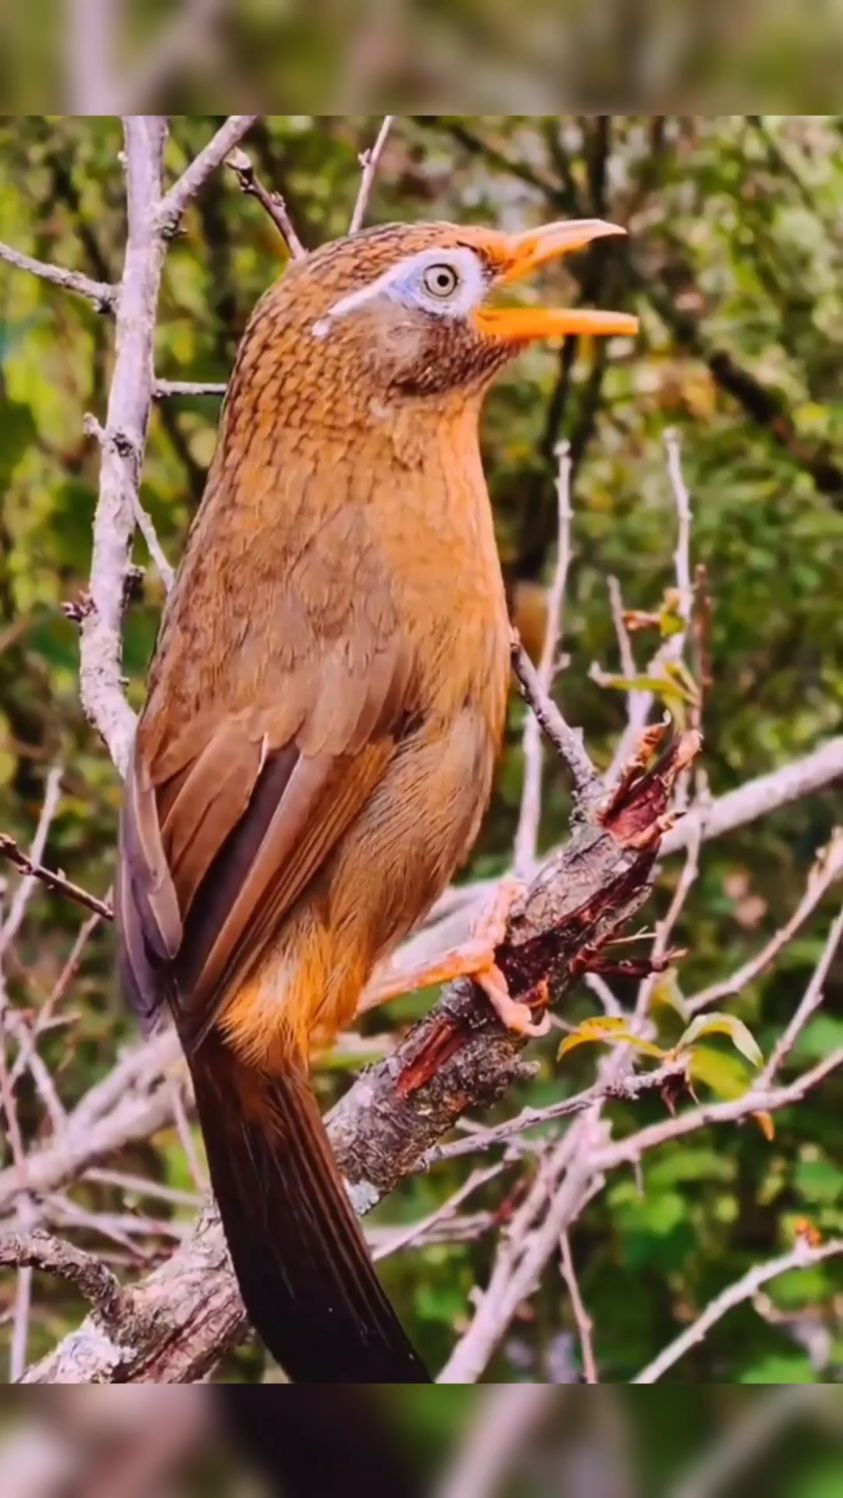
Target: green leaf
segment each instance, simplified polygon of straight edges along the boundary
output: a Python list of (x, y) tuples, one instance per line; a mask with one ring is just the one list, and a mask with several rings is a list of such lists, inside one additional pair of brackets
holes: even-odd
[(684, 1024), (688, 1018), (688, 1011), (686, 1002), (678, 984), (675, 968), (670, 968), (660, 975), (652, 989), (650, 996), (649, 1005), (651, 1012), (659, 1007), (668, 1008), (677, 1014)]
[(621, 1018), (591, 1018), (584, 1021), (562, 1041), (557, 1053), (557, 1060), (583, 1044), (601, 1043), (610, 1044), (627, 1044), (641, 1053), (663, 1059), (667, 1053), (664, 1049), (634, 1034), (626, 1020)]
[(719, 1097), (725, 1100), (734, 1100), (744, 1095), (751, 1085), (752, 1078), (745, 1065), (738, 1058), (723, 1051), (702, 1046), (693, 1048), (689, 1072), (692, 1081), (702, 1083), (708, 1087)]
[(600, 673), (599, 685), (613, 690), (632, 691), (650, 691), (666, 702), (682, 702), (692, 705), (696, 700), (696, 693), (692, 694), (679, 681), (664, 677), (652, 676), (645, 674), (626, 676)]
[(737, 1050), (757, 1069), (763, 1065), (763, 1056), (757, 1043), (746, 1025), (739, 1018), (724, 1012), (714, 1011), (697, 1017), (687, 1028), (678, 1042), (677, 1049), (689, 1049), (700, 1037), (721, 1033), (727, 1035)]

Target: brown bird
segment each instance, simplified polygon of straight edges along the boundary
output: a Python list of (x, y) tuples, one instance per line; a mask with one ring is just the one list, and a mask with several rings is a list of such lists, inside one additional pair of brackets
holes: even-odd
[[(352, 1020), (371, 979), (367, 1000), (396, 991), (384, 961), (443, 890), (471, 848), (487, 804), (504, 723), (510, 668), (509, 625), (478, 441), (478, 416), (486, 388), (510, 358), (533, 340), (557, 335), (635, 333), (635, 318), (606, 312), (489, 307), (491, 292), (564, 253), (621, 230), (597, 219), (514, 234), (444, 223), (386, 226), (328, 244), (292, 266), (257, 306), (241, 344), (226, 400), (218, 447), (160, 632), (124, 806), (118, 899), (123, 983), (145, 1023), (169, 1004), (192, 1072), (213, 1186), (246, 1309), (259, 1333), (293, 1380), (328, 1382), (418, 1381), (427, 1377), (377, 1280), (336, 1167), (308, 1078), (308, 1057)], [(494, 962), (501, 904), (481, 938), (401, 987), (474, 971), (505, 1021), (529, 1029), (529, 1010), (509, 999)]]

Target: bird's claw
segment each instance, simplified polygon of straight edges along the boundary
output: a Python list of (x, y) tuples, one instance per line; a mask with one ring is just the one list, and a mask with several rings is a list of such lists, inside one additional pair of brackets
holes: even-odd
[(475, 976), (475, 980), (485, 993), (502, 1024), (516, 1034), (533, 1038), (541, 1038), (549, 1032), (551, 1025), (550, 1017), (545, 1011), (536, 1022), (527, 1003), (513, 999), (509, 993), (505, 976), (497, 966), (493, 965)]

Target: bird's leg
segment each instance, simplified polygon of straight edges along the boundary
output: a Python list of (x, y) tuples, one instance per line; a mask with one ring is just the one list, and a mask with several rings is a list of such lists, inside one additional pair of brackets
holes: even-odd
[(505, 939), (508, 917), (523, 890), (523, 885), (512, 877), (500, 882), (489, 905), (477, 918), (470, 938), (463, 944), (417, 966), (403, 969), (388, 966), (373, 976), (363, 993), (357, 1012), (361, 1013), (408, 992), (465, 977), (471, 977), (483, 990), (504, 1025), (518, 1033), (533, 1036), (545, 1036), (550, 1026), (549, 1017), (545, 1014), (539, 1022), (534, 1022), (528, 1005), (510, 997), (505, 976), (495, 962), (495, 952)]

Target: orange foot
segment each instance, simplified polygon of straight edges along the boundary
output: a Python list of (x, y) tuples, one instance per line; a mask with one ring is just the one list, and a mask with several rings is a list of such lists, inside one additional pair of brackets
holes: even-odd
[(495, 962), (496, 949), (504, 942), (509, 914), (523, 892), (523, 885), (513, 878), (504, 878), (497, 887), (490, 905), (478, 917), (471, 936), (462, 946), (446, 952), (436, 959), (405, 969), (388, 968), (380, 974), (376, 974), (364, 991), (358, 1012), (363, 1012), (402, 994), (466, 976), (471, 978), (482, 988), (503, 1024), (519, 1034), (541, 1037), (551, 1028), (547, 1013), (536, 1023), (528, 1005), (513, 999), (509, 993), (505, 976)]

